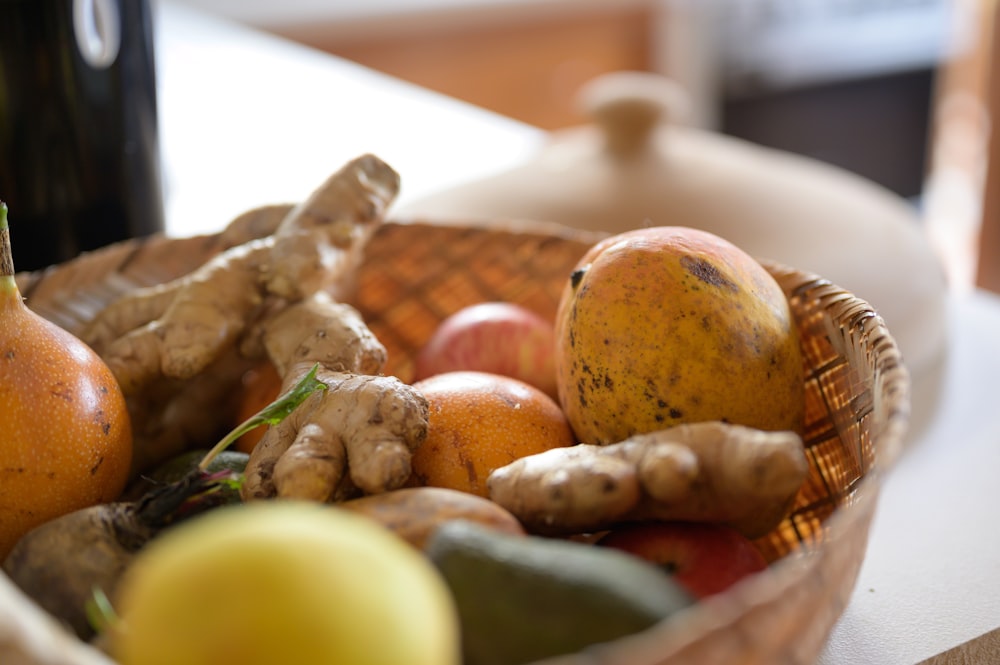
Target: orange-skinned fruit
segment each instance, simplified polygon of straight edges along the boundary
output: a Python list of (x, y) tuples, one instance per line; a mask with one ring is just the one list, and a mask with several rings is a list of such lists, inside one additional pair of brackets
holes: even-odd
[(492, 471), (524, 456), (576, 443), (569, 425), (557, 403), (540, 389), (513, 378), (477, 371), (455, 371), (435, 375), (412, 384), (429, 402), (429, 421), (427, 438), (413, 455), (411, 485), (444, 487), (488, 497), (487, 478)]
[(6, 206), (0, 203), (0, 402), (0, 558), (5, 557), (17, 540), (34, 526), (77, 509), (114, 500), (121, 494), (128, 477), (132, 454), (132, 432), (125, 400), (115, 378), (101, 358), (75, 336), (31, 311), (22, 300), (15, 281), (6, 217)]
[(560, 402), (580, 442), (608, 445), (635, 434), (659, 430), (683, 423), (719, 420), (767, 430), (801, 430), (804, 414), (804, 377), (799, 335), (783, 290), (760, 263), (733, 244), (713, 234), (686, 227), (649, 227), (623, 233), (600, 241), (582, 257), (564, 289), (556, 319), (556, 366)]

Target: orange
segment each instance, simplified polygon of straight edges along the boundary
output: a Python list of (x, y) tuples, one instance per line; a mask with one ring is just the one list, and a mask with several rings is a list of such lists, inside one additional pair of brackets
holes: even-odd
[(487, 497), (487, 478), (493, 470), (525, 456), (576, 443), (569, 424), (557, 403), (539, 389), (513, 378), (481, 372), (455, 371), (436, 375), (412, 384), (427, 399), (429, 406), (428, 437), (413, 456), (411, 484), (449, 488)]

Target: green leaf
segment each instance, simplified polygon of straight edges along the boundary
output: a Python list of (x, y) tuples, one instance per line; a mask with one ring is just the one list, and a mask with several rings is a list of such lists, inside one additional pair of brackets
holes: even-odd
[(227, 448), (242, 435), (262, 425), (275, 425), (281, 422), (315, 392), (328, 389), (326, 385), (316, 377), (319, 367), (318, 362), (310, 370), (295, 386), (239, 425), (219, 441), (205, 456), (199, 464), (198, 469), (203, 472), (215, 457)]

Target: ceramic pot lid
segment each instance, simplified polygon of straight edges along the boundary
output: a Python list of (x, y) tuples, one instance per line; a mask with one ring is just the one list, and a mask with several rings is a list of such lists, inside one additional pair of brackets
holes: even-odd
[(924, 234), (919, 215), (909, 202), (869, 180), (820, 161), (669, 121), (683, 109), (683, 96), (671, 82), (655, 73), (619, 72), (593, 80), (579, 96), (594, 123), (554, 132), (535, 158), (506, 172), (425, 197), (400, 210), (400, 216), (447, 220), (542, 220), (584, 229), (614, 232), (650, 225), (676, 225), (700, 228), (721, 235), (755, 256), (816, 273), (868, 301), (884, 318), (914, 374), (936, 358), (944, 342), (946, 281), (940, 262)]

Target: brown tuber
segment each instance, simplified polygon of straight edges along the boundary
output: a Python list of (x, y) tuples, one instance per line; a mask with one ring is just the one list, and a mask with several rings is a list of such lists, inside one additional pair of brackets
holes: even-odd
[(399, 487), (408, 477), (411, 452), (426, 436), (426, 403), (404, 383), (381, 375), (387, 354), (353, 308), (336, 301), (347, 293), (366, 244), (398, 192), (399, 176), (376, 156), (364, 155), (343, 166), (299, 205), (288, 209), (278, 206), (236, 219), (229, 231), (234, 238), (274, 229), (269, 235), (233, 246), (190, 274), (161, 286), (138, 290), (111, 304), (94, 319), (84, 333), (106, 360), (124, 388), (134, 420), (143, 426), (136, 434), (135, 474), (216, 436), (209, 427), (231, 422), (239, 406), (238, 386), (243, 375), (266, 359), (276, 367), (285, 387), (294, 384), (313, 363), (320, 363), (319, 377), (330, 389), (313, 397), (291, 421), (266, 432), (248, 465), (244, 497), (282, 496), (323, 500), (359, 493), (375, 493)]
[(494, 471), (489, 479), (490, 498), (516, 516), (529, 532), (553, 535), (596, 532), (622, 522), (650, 519), (713, 522), (728, 524), (752, 539), (766, 534), (785, 517), (809, 470), (800, 435), (789, 431), (771, 432), (714, 421), (687, 424), (637, 436), (609, 445), (580, 444), (525, 457)]
[(428, 486), (424, 487), (408, 487), (375, 495), (361, 497), (336, 504), (340, 508), (361, 514), (381, 524), (418, 549), (423, 549), (434, 531), (443, 524), (455, 520), (466, 520), (493, 531), (515, 536), (525, 534), (524, 529), (515, 517), (495, 503), (483, 497), (459, 490)]
[(87, 507), (61, 516), (38, 526), (21, 538), (3, 562), (3, 572), (27, 595), (42, 608), (65, 624), (81, 639), (90, 639), (95, 633), (87, 615), (87, 607), (95, 589), (111, 594), (136, 553), (165, 528), (176, 522), (215, 507), (222, 494), (217, 491), (218, 480), (210, 476), (192, 476), (184, 480), (154, 489), (136, 502), (115, 502)]
[(346, 373), (321, 370), (317, 376), (329, 389), (307, 401), (298, 412), (278, 426), (269, 429), (251, 453), (243, 492), (244, 500), (276, 497), (320, 501), (349, 499), (359, 493), (374, 494), (401, 488), (410, 476), (412, 451), (426, 438), (428, 411), (427, 401), (411, 388), (394, 377)]

